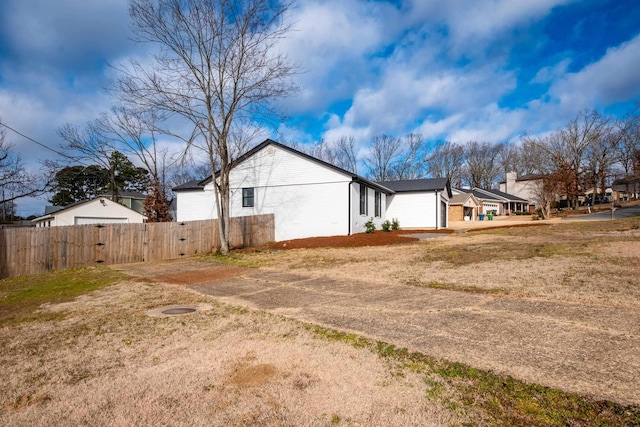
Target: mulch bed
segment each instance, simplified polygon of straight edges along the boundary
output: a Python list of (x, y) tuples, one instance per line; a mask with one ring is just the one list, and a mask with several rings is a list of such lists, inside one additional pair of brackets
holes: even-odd
[(393, 230), (386, 232), (378, 230), (372, 233), (359, 233), (347, 236), (316, 237), (276, 242), (261, 246), (256, 250), (279, 250), (328, 247), (347, 247), (378, 246), (407, 243), (419, 240), (418, 238), (405, 236), (408, 234), (416, 234), (433, 233), (438, 234), (453, 233), (454, 230), (442, 229), (440, 230)]

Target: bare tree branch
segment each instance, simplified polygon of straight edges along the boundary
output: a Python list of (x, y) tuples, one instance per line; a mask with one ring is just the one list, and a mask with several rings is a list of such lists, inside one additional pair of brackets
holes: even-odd
[(282, 114), (271, 104), (274, 99), (288, 96), (297, 90), (291, 79), (296, 70), (278, 49), (278, 43), (292, 28), (285, 20), (293, 3), (268, 0), (132, 0), (129, 9), (133, 29), (138, 41), (155, 45), (160, 49), (150, 67), (135, 61), (120, 69), (121, 75), (113, 89), (122, 102), (132, 107), (160, 111), (168, 117), (177, 116), (187, 120), (193, 127), (188, 144), (202, 149), (209, 161), (216, 197), (216, 204), (222, 253), (229, 252), (229, 175), (235, 152), (234, 148), (247, 144), (247, 128), (251, 134), (256, 131), (255, 123), (266, 123)]

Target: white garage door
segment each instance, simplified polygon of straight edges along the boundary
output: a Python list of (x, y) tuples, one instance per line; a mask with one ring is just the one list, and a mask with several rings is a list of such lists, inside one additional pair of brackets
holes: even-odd
[(488, 213), (490, 211), (496, 211), (497, 214), (498, 210), (499, 204), (488, 203), (484, 203), (483, 205), (484, 209), (484, 213)]
[(74, 220), (75, 225), (98, 224), (103, 224), (124, 223), (128, 223), (128, 218), (112, 218), (90, 217), (75, 217)]

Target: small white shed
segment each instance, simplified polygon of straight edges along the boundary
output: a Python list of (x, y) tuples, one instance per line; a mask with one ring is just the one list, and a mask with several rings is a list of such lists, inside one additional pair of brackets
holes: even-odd
[(37, 227), (45, 227), (94, 224), (129, 223), (143, 223), (147, 217), (119, 203), (111, 201), (107, 198), (102, 197), (94, 199), (78, 202), (49, 213), (33, 220)]

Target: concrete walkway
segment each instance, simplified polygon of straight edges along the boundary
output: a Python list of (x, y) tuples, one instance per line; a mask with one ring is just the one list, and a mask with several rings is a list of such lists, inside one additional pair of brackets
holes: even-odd
[[(252, 269), (238, 269), (235, 277), (230, 277), (227, 266), (222, 279), (204, 272), (197, 281), (188, 285), (191, 289), (229, 303), (258, 309), (300, 320), (367, 336), (439, 358), (462, 362), (475, 367), (513, 376), (523, 380), (579, 393), (626, 403), (640, 404), (640, 313), (638, 309), (601, 307), (507, 297), (499, 297), (401, 285), (390, 283), (384, 286), (368, 283), (345, 283), (326, 278), (310, 278), (300, 274), (279, 273)], [(211, 269), (211, 264), (201, 267)]]

